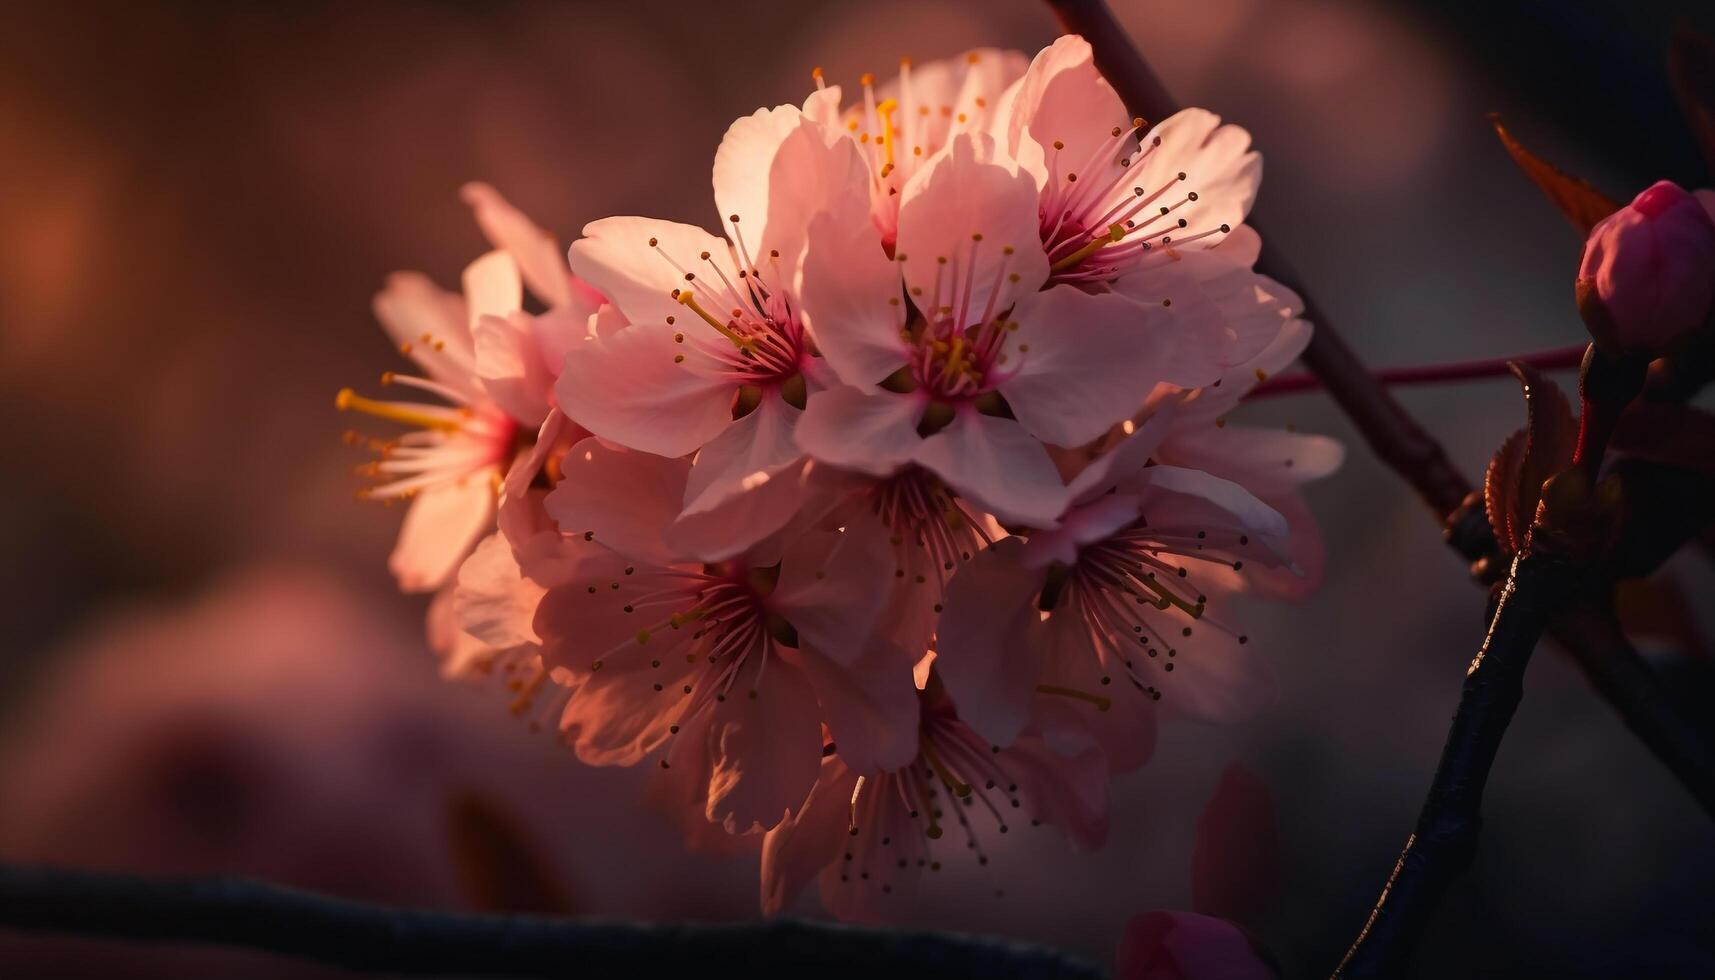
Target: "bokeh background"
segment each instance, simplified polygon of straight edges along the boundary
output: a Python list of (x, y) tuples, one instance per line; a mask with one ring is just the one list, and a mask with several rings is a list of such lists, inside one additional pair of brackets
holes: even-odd
[[(564, 240), (600, 215), (639, 213), (709, 223), (708, 163), (728, 121), (761, 105), (800, 101), (816, 64), (837, 80), (991, 43), (1034, 50), (1054, 35), (1045, 7), (1027, 0), (729, 0), (719, 3), (8, 4), (0, 14), (0, 725), (0, 858), (152, 872), (239, 872), (386, 901), (468, 908), (528, 907), (667, 919), (754, 916), (754, 855), (687, 856), (632, 772), (591, 771), (505, 717), (495, 692), (443, 686), (421, 641), (422, 600), (396, 595), (383, 567), (399, 512), (352, 501), (354, 463), (332, 395), (396, 365), (367, 305), (388, 270), (418, 268), (449, 284), (484, 245), (454, 192), (466, 179), (487, 179)], [(1492, 356), (1578, 341), (1570, 290), (1579, 240), (1505, 159), (1483, 118), (1498, 110), (1535, 149), (1622, 197), (1663, 176), (1696, 186), (1703, 177), (1665, 85), (1662, 49), (1676, 18), (1712, 29), (1703, 3), (1363, 3), (1332, 0), (1117, 0), (1115, 6), (1176, 93), (1250, 128), (1268, 163), (1258, 221), (1288, 252), (1355, 347), (1375, 365)], [(1327, 586), (1306, 603), (1248, 608), (1247, 628), (1278, 668), (1279, 700), (1251, 722), (1229, 727), (1169, 723), (1154, 763), (1119, 783), (1108, 849), (1083, 856), (1044, 836), (1016, 835), (997, 862), (1007, 898), (973, 874), (954, 874), (928, 893), (923, 924), (1041, 939), (1106, 963), (1125, 919), (1149, 907), (1187, 908), (1195, 821), (1223, 769), (1241, 762), (1275, 793), (1284, 873), (1281, 897), (1250, 924), (1292, 976), (1326, 973), (1356, 929), (1413, 819), (1482, 624), (1483, 601), (1416, 500), (1354, 443), (1346, 469), (1310, 492), (1332, 552)], [(1526, 699), (1490, 784), (1479, 864), (1449, 898), (1423, 948), (1421, 976), (1715, 976), (1715, 829), (1552, 650), (1533, 664)], [(339, 975), (238, 953), (137, 948), (0, 936), (0, 974), (81, 976), (99, 965), (131, 975)], [(1523, 413), (1514, 387), (1498, 382), (1402, 393), (1473, 476)], [(1708, 568), (1682, 561), (1678, 636), (1651, 647), (1682, 698), (1707, 719), (1709, 663), (1694, 652), (1712, 624)], [(1250, 414), (1353, 440), (1349, 425), (1312, 393), (1251, 406)]]

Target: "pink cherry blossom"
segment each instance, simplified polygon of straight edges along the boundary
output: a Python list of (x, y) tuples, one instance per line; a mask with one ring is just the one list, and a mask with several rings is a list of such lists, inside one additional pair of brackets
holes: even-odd
[[(821, 385), (806, 322), (815, 273), (803, 267), (804, 250), (816, 247), (819, 234), (848, 235), (855, 226), (879, 254), (868, 215), (867, 172), (853, 142), (794, 108), (785, 105), (740, 119), (729, 129), (714, 160), (715, 197), (730, 241), (692, 226), (643, 218), (609, 218), (588, 225), (569, 256), (574, 269), (610, 297), (632, 326), (570, 351), (558, 389), (561, 404), (576, 422), (607, 441), (668, 457), (697, 454), (681, 510), (686, 517), (709, 513), (734, 497), (778, 478), (788, 483), (802, 475), (802, 454), (792, 434), (810, 389)], [(763, 524), (732, 528), (728, 538), (740, 547), (779, 527)], [(789, 507), (768, 509), (789, 516)]]
[(1243, 931), (1232, 923), (1222, 919), (1192, 913), (1155, 910), (1134, 917), (1125, 928), (1116, 955), (1115, 980), (1275, 980), (1277, 975)]
[(1064, 487), (1043, 444), (1076, 445), (1097, 438), (1116, 422), (1138, 410), (1160, 376), (1173, 313), (1118, 297), (1067, 289), (1038, 292), (1049, 271), (1036, 234), (1035, 187), (988, 135), (962, 133), (914, 177), (902, 195), (897, 252), (892, 263), (870, 244), (845, 247), (835, 238), (809, 252), (807, 267), (843, 270), (805, 290), (808, 308), (839, 313), (837, 321), (809, 317), (819, 348), (846, 387), (813, 396), (797, 433), (799, 443), (819, 461), (881, 475), (915, 462), (1007, 522), (1044, 527), (1065, 505)]
[(804, 102), (804, 113), (850, 133), (860, 146), (869, 169), (872, 214), (885, 248), (891, 251), (896, 243), (900, 197), (905, 186), (926, 162), (933, 159), (957, 133), (986, 131), (1007, 89), (1024, 73), (1028, 59), (1020, 52), (981, 47), (952, 58), (916, 65), (909, 59), (902, 59), (899, 76), (877, 87), (873, 74), (861, 76), (862, 102), (841, 110), (842, 87), (827, 85), (820, 68), (812, 72), (818, 89)]
[[(817, 880), (823, 907), (840, 919), (855, 921), (900, 920), (911, 911), (910, 897), (924, 871), (940, 871), (945, 851), (972, 854), (980, 865), (990, 863), (977, 828), (1002, 835), (1027, 824), (1055, 826), (1083, 848), (1100, 847), (1107, 833), (1107, 767), (1095, 745), (1085, 743), (1060, 754), (1033, 733), (1024, 735), (1005, 748), (992, 746), (963, 722), (933, 676), (923, 692), (917, 756), (896, 769), (867, 773), (849, 764), (837, 739), (825, 750), (817, 782), (803, 803), (765, 838), (762, 859), (762, 905), (765, 915), (781, 912), (811, 879)], [(954, 840), (943, 843), (949, 829), (957, 828)]]
[(1041, 237), (1050, 262), (1048, 284), (1069, 283), (1089, 291), (1119, 293), (1144, 306), (1164, 305), (1177, 309), (1175, 347), (1160, 369), (1167, 380), (1182, 386), (1209, 384), (1219, 369), (1254, 355), (1273, 335), (1235, 329), (1218, 297), (1236, 277), (1273, 287), (1250, 271), (1258, 245), (1255, 233), (1242, 226), (1260, 185), (1261, 163), (1246, 132), (1201, 109), (1185, 109), (1144, 133), (1145, 121), (1130, 117), (1106, 80), (1096, 70), (1088, 43), (1068, 34), (1037, 55), (992, 122), (997, 140), (1036, 181)]
[(546, 503), (562, 529), (605, 547), (605, 554), (580, 562), (570, 582), (548, 589), (533, 620), (547, 665), (567, 671), (577, 688), (561, 722), (579, 758), (593, 765), (631, 765), (663, 749), (663, 766), (706, 767), (706, 816), (734, 833), (773, 827), (804, 798), (817, 776), (824, 723), (866, 765), (898, 765), (914, 751), (916, 706), (908, 666), (895, 654), (898, 670), (872, 669), (876, 652), (865, 640), (879, 625), (893, 562), (880, 535), (809, 529), (776, 535), (722, 563), (704, 564), (675, 553), (669, 532), (692, 467), (688, 461), (614, 449), (592, 439), (575, 446), (565, 461), (565, 476)]
[[(486, 185), (471, 184), (463, 192), (497, 247), (465, 268), (462, 296), (441, 290), (420, 273), (396, 273), (374, 300), (375, 315), (391, 338), (424, 372), (422, 376), (386, 372), (382, 384), (409, 387), (437, 400), (373, 400), (344, 388), (336, 400), (337, 407), (412, 426), (413, 430), (392, 441), (365, 440), (380, 458), (362, 470), (380, 482), (358, 494), (364, 499), (411, 501), (390, 566), (406, 591), (432, 591), (449, 583), (477, 540), (494, 525), (497, 491), (516, 457), (540, 465), (545, 457), (518, 447), (543, 428), (560, 428), (552, 397), (553, 379), (572, 337), (584, 335), (612, 319), (595, 291), (573, 279), (549, 237)], [(539, 317), (521, 311), (525, 278), (553, 308)]]
[(1119, 772), (1148, 760), (1153, 745), (1154, 705), (1186, 642), (1211, 631), (1236, 648), (1248, 640), (1208, 611), (1209, 597), (1200, 582), (1203, 567), (1285, 562), (1277, 550), (1286, 531), (1284, 518), (1238, 485), (1196, 470), (1148, 464), (1168, 422), (1163, 412), (1080, 472), (1072, 481), (1073, 504), (1054, 530), (1033, 534), (1027, 542), (1004, 541), (980, 555), (953, 578), (939, 631), (937, 668), (970, 725), (998, 744), (1008, 743), (1032, 716), (1042, 719), (1047, 734), (1090, 727)]

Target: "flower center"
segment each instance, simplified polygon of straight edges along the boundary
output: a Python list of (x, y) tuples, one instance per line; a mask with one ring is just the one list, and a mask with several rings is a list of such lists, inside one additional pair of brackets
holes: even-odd
[(388, 501), (407, 498), (425, 490), (456, 483), (485, 472), (494, 481), (524, 432), (510, 417), (488, 405), (477, 405), (457, 390), (429, 379), (387, 372), (382, 375), (382, 384), (411, 386), (446, 400), (449, 404), (368, 399), (345, 387), (336, 395), (336, 407), (415, 427), (412, 431), (392, 440), (368, 439), (353, 431), (346, 433), (347, 444), (366, 445), (378, 458), (358, 468), (359, 473), (378, 482), (357, 492), (358, 498)]
[[(1007, 339), (1019, 326), (1005, 316), (1013, 307), (1009, 287), (1019, 282), (1020, 276), (1009, 269), (1015, 250), (1010, 244), (1002, 248), (1003, 260), (996, 269), (982, 309), (974, 307), (977, 261), (985, 244), (981, 233), (972, 233), (969, 250), (951, 257), (937, 256), (936, 275), (926, 296), (922, 286), (913, 286), (909, 291), (920, 314), (901, 330), (901, 338), (911, 349), (910, 376), (914, 386), (925, 390), (938, 401), (963, 402), (995, 390), (1009, 375)], [(1028, 345), (1018, 345), (1016, 352), (1027, 353)]]
[(1070, 283), (1097, 289), (1154, 254), (1164, 262), (1178, 261), (1177, 249), (1231, 231), (1228, 225), (1190, 232), (1191, 219), (1178, 213), (1199, 200), (1198, 192), (1179, 189), (1189, 178), (1182, 170), (1156, 187), (1130, 186), (1130, 172), (1158, 151), (1162, 142), (1158, 135), (1144, 145), (1140, 138), (1145, 122), (1139, 117), (1128, 127), (1114, 127), (1105, 141), (1082, 163), (1064, 158), (1065, 142), (1055, 139), (1047, 158), (1048, 182), (1044, 189), (1039, 212), (1042, 242), (1050, 260), (1050, 277), (1044, 288), (1059, 283)]
[[(656, 238), (650, 238), (649, 245), (682, 274), (685, 285), (673, 291), (672, 297), (715, 330), (725, 341), (689, 337), (676, 332), (674, 340), (703, 353), (702, 366), (693, 369), (715, 375), (736, 385), (778, 386), (798, 377), (811, 356), (809, 340), (797, 313), (798, 306), (779, 267), (779, 251), (770, 251), (767, 274), (754, 262), (738, 230), (739, 215), (730, 216), (738, 260), (743, 263), (735, 283), (707, 251), (699, 254), (699, 263), (687, 268), (661, 248)], [(706, 272), (701, 279), (694, 270), (699, 264)], [(674, 356), (681, 365), (687, 361), (684, 354)]]
[[(1220, 622), (1206, 618), (1207, 598), (1191, 582), (1189, 570), (1163, 556), (1188, 555), (1240, 569), (1243, 561), (1225, 561), (1205, 551), (1249, 543), (1248, 536), (1234, 532), (1206, 531), (1182, 532), (1153, 530), (1143, 519), (1101, 541), (1084, 547), (1066, 577), (1060, 615), (1068, 612), (1081, 617), (1106, 668), (1118, 662), (1135, 688), (1157, 700), (1161, 692), (1146, 682), (1145, 669), (1149, 661), (1162, 662), (1163, 671), (1171, 674), (1178, 651), (1169, 636), (1192, 637), (1194, 626), (1175, 626), (1167, 621), (1176, 614), (1228, 633), (1234, 632)], [(1147, 659), (1140, 663), (1134, 654), (1141, 649)], [(1113, 678), (1104, 674), (1100, 682), (1106, 686)], [(1234, 633), (1241, 645), (1249, 638)], [(1131, 637), (1135, 644), (1123, 642), (1122, 637)]]
[(943, 595), (946, 584), (959, 562), (970, 560), (976, 552), (993, 543), (980, 521), (930, 472), (914, 466), (905, 468), (877, 485), (870, 495), (874, 513), (892, 532), (891, 541), (899, 558), (898, 577), (913, 576), (918, 584), (934, 581), (937, 595)]
[(922, 868), (938, 872), (942, 867), (934, 852), (935, 843), (945, 837), (948, 823), (957, 823), (964, 839), (964, 849), (974, 854), (979, 866), (991, 863), (970, 814), (979, 807), (988, 811), (999, 834), (1009, 834), (1013, 811), (1024, 808), (1017, 779), (1009, 772), (1001, 750), (984, 742), (941, 701), (937, 702), (925, 691), (918, 757), (903, 769), (858, 778), (851, 797), (848, 833), (852, 839), (843, 855), (841, 881), (875, 887), (889, 895), (901, 872), (913, 873)]

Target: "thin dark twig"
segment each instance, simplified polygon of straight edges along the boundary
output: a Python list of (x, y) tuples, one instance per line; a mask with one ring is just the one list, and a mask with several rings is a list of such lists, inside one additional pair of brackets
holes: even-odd
[[(1390, 387), (1442, 383), (1483, 379), (1515, 379), (1508, 365), (1522, 363), (1547, 371), (1577, 369), (1584, 356), (1587, 344), (1577, 345), (1508, 357), (1374, 369), (1371, 374), (1379, 384)], [(1323, 386), (1322, 378), (1310, 373), (1276, 375), (1260, 383), (1245, 395), (1246, 401), (1299, 392), (1320, 390)]]
[(1524, 671), (1541, 634), (1574, 582), (1572, 566), (1560, 557), (1526, 548), (1515, 560), (1480, 651), (1470, 665), (1443, 752), (1413, 834), (1408, 839), (1388, 881), (1358, 937), (1333, 974), (1337, 980), (1399, 976), (1414, 941), (1449, 883), (1466, 870), (1474, 858), (1481, 823), (1480, 804), (1488, 774), (1522, 696)]
[(592, 978), (630, 976), (804, 976), (852, 978), (1043, 977), (1099, 979), (1102, 971), (1045, 948), (958, 935), (876, 929), (784, 919), (748, 923), (666, 925), (500, 916), (472, 916), (375, 906), (238, 878), (168, 879), (0, 865), (0, 928), (167, 942), (215, 943), (276, 952), (356, 970), (402, 975), (571, 976)]
[(1648, 746), (1711, 817), (1715, 815), (1715, 766), (1711, 762), (1711, 747), (1703, 736), (1682, 720), (1678, 711), (1667, 700), (1661, 681), (1628, 640), (1615, 613), (1611, 589), (1573, 603), (1550, 623), (1550, 636), (1573, 657), (1596, 690), (1612, 705), (1635, 735)]

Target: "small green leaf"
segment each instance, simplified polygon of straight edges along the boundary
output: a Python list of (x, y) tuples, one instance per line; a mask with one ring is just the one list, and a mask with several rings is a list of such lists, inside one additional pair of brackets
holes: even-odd
[(1534, 154), (1515, 139), (1504, 126), (1497, 114), (1491, 114), (1489, 118), (1505, 148), (1522, 171), (1574, 225), (1583, 234), (1587, 235), (1594, 225), (1617, 210), (1619, 205), (1603, 194), (1588, 182), (1565, 173)]

